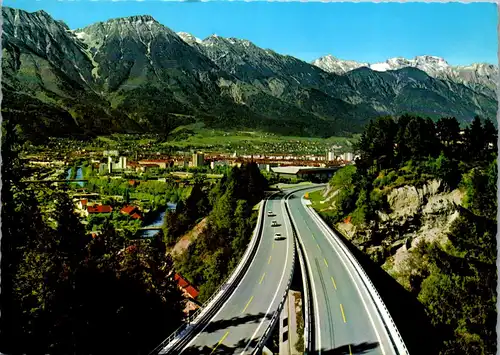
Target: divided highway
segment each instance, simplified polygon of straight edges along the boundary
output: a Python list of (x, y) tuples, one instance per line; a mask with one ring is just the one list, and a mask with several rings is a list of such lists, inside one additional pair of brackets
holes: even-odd
[[(261, 239), (252, 262), (238, 285), (231, 295), (207, 324), (179, 350), (179, 354), (250, 354), (258, 347), (261, 338), (265, 338), (269, 327), (282, 302), (292, 276), (295, 256), (294, 241), (289, 220), (286, 215), (283, 194), (273, 196), (265, 202), (263, 225)], [(276, 242), (273, 235), (279, 231), (285, 239)], [(272, 219), (279, 223), (275, 228), (271, 226)], [(276, 215), (271, 217), (266, 214), (270, 210)]]
[[(318, 187), (289, 189), (286, 193), (275, 194), (264, 201), (256, 232), (262, 231), (252, 239), (248, 263), (242, 263), (238, 268), (245, 266), (241, 272), (234, 273), (234, 281), (226, 283), (233, 286), (221, 293), (224, 297), (205, 308), (202, 313), (187, 330), (175, 334), (177, 341), (170, 337), (158, 347), (160, 354), (252, 354), (261, 348), (276, 323), (293, 275), (295, 263), (295, 242), (299, 243), (304, 257), (300, 259), (301, 269), (305, 271), (309, 291), (306, 298), (310, 300), (312, 322), (306, 338), (311, 334), (310, 354), (337, 354), (408, 355), (406, 348), (391, 318), (369, 279), (343, 245), (314, 211), (307, 207), (303, 197), (305, 190), (316, 191)], [(273, 235), (278, 231), (284, 239), (275, 240)], [(279, 226), (272, 226), (272, 221), (276, 221)], [(273, 216), (268, 216), (268, 211), (272, 211)]]
[(302, 245), (305, 252), (305, 260), (308, 269), (311, 286), (313, 316), (315, 320), (312, 326), (315, 341), (312, 345), (315, 354), (355, 354), (360, 353), (374, 355), (408, 354), (396, 350), (381, 318), (365, 287), (361, 283), (358, 275), (327, 231), (305, 204), (303, 197), (304, 191), (293, 193), (287, 201), (292, 221), (296, 229), (298, 240)]

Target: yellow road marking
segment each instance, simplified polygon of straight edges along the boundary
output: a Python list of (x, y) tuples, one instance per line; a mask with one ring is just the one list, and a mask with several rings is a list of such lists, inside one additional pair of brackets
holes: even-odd
[(273, 242), (272, 247), (273, 250), (275, 246), (275, 242)]
[(272, 256), (270, 256), (268, 260), (268, 264), (270, 264)]
[(352, 355), (351, 345), (349, 343), (349, 354)]
[(228, 330), (220, 340), (213, 350), (212, 350), (211, 354), (213, 354), (217, 348), (222, 343), (229, 333), (229, 332)]
[(251, 296), (251, 297), (243, 310), (242, 313), (246, 312), (244, 311), (246, 310), (253, 299), (254, 296)]
[(328, 267), (328, 264), (325, 258), (324, 257), (324, 262), (327, 267)]
[(345, 324), (346, 322), (346, 320), (342, 304), (340, 304), (340, 310), (341, 308), (342, 317)]
[(265, 272), (264, 272), (260, 280), (259, 284), (261, 284), (266, 274)]
[(335, 281), (333, 277), (331, 277), (331, 279), (335, 289), (337, 289), (337, 287)]
[(321, 249), (319, 245), (320, 244), (317, 244), (317, 248), (321, 250)]

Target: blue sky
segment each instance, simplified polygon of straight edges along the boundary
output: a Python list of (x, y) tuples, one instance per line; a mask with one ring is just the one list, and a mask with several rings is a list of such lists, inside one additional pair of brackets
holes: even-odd
[(236, 2), (188, 2), (138, 1), (114, 2), (108, 1), (4, 0), (3, 5), (31, 11), (44, 10), (58, 20), (63, 20), (73, 29), (112, 18), (143, 14), (148, 14), (175, 31), (189, 32), (202, 39), (214, 33), (221, 36), (247, 39), (262, 47), (272, 49), (279, 53), (292, 55), (309, 62), (328, 53), (340, 58), (374, 63), (398, 56), (409, 58), (425, 54), (443, 57), (452, 65), (461, 65), (479, 62), (498, 63), (497, 12), (496, 5), (492, 3), (386, 3), (378, 4), (372, 3)]

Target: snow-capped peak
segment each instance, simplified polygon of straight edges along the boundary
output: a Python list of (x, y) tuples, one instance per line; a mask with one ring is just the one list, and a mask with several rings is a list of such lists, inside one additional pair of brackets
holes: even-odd
[(496, 78), (498, 75), (498, 66), (485, 63), (476, 63), (466, 66), (452, 66), (444, 59), (438, 56), (426, 55), (417, 56), (413, 59), (408, 59), (401, 57), (390, 58), (383, 62), (375, 63), (371, 64), (339, 59), (331, 55), (328, 55), (311, 62), (315, 65), (328, 72), (339, 74), (343, 74), (349, 71), (366, 66), (375, 71), (381, 72), (385, 71), (401, 69), (407, 67), (413, 67), (423, 71), (432, 77), (449, 80), (465, 84), (479, 84), (494, 89), (496, 88)]
[(430, 74), (436, 72), (445, 70), (451, 67), (444, 59), (440, 57), (427, 55), (417, 56), (413, 59), (409, 60), (405, 58), (401, 57), (390, 58), (384, 62), (380, 63), (375, 63), (370, 65), (370, 69), (377, 71), (383, 71), (400, 69), (406, 67), (414, 67), (424, 71)]
[(424, 56), (416, 56), (414, 59), (415, 62), (419, 63), (425, 63), (438, 65), (443, 66), (449, 66), (449, 65), (446, 60), (440, 57), (427, 55), (422, 55)]
[(177, 35), (188, 44), (193, 43), (202, 43), (202, 40), (196, 37), (189, 33), (185, 32), (177, 32)]
[(360, 67), (366, 67), (370, 65), (367, 63), (360, 63), (355, 61), (349, 60), (341, 60), (329, 54), (312, 62), (312, 64), (328, 72), (339, 74), (343, 74), (349, 71), (356, 69)]

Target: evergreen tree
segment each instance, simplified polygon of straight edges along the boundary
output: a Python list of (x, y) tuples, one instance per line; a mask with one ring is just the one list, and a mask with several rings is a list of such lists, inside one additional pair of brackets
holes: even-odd
[(453, 149), (457, 144), (460, 139), (460, 125), (455, 117), (445, 117), (439, 119), (436, 124), (437, 135), (441, 143), (444, 147), (446, 154), (450, 157), (457, 157), (457, 151)]
[(483, 126), (481, 120), (479, 116), (475, 116), (470, 126), (465, 129), (465, 138), (466, 150), (469, 160), (476, 160), (481, 157), (482, 157), (484, 149), (486, 145), (483, 134), (484, 134)]
[(498, 138), (498, 133), (496, 128), (491, 120), (487, 119), (484, 123), (483, 130), (483, 135), (485, 151), (483, 155), (484, 159), (488, 160), (492, 155), (496, 155), (498, 150), (497, 146)]
[(374, 121), (371, 121), (366, 128), (364, 135), (362, 135), (358, 148), (361, 153), (361, 159), (370, 162), (371, 164), (376, 163), (378, 170), (391, 166), (394, 159), (395, 152), (394, 149), (395, 139), (397, 132), (397, 127), (394, 121), (391, 117), (381, 117)]
[(406, 129), (408, 124), (413, 118), (412, 116), (406, 114), (401, 116), (398, 120), (397, 125), (397, 133), (395, 138), (396, 152), (396, 160), (398, 164), (403, 163), (410, 155), (407, 145), (407, 142), (405, 138)]

